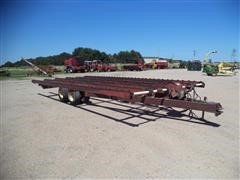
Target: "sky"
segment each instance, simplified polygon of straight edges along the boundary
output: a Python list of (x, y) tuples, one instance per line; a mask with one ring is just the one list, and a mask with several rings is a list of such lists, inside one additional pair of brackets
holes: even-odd
[(117, 53), (124, 50), (137, 50), (144, 56), (154, 56), (177, 59), (192, 60), (195, 49), (195, 58), (203, 60), (206, 53), (216, 49), (218, 53), (209, 55), (213, 61), (226, 60), (231, 60), (233, 48), (237, 50), (235, 59), (238, 59), (239, 45), (239, 0), (186, 0), (182, 1), (172, 0), (125, 0), (121, 1), (99, 0), (86, 1), (66, 0), (34, 0), (12, 0), (10, 1), (0, 1), (0, 59), (2, 64), (8, 61), (14, 62), (18, 60), (22, 57), (27, 58), (33, 58), (41, 56), (55, 55), (64, 52), (72, 53), (75, 48), (80, 47), (87, 47), (97, 49), (105, 52), (109, 54)]

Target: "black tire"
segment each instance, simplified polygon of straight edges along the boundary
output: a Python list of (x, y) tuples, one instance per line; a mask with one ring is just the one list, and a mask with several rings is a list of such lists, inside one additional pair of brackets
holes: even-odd
[(68, 73), (74, 73), (75, 71), (73, 68), (69, 67), (65, 70), (67, 74)]
[(87, 70), (85, 69), (81, 69), (80, 72), (83, 73), (87, 72)]
[(91, 104), (90, 97), (89, 96), (85, 96), (82, 98), (82, 102), (87, 104)]
[(75, 70), (73, 68), (69, 68), (69, 73), (75, 73)]
[(82, 94), (78, 91), (68, 91), (68, 101), (69, 101), (71, 105), (77, 105), (82, 103)]
[(68, 89), (66, 88), (59, 88), (58, 93), (59, 98), (61, 102), (68, 102)]

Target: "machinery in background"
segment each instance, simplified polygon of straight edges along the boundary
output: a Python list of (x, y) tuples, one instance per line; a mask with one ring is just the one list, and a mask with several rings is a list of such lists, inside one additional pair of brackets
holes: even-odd
[(164, 60), (153, 60), (149, 63), (144, 64), (144, 68), (149, 69), (165, 69), (169, 67), (168, 61)]
[(201, 71), (202, 67), (202, 65), (200, 61), (194, 60), (196, 61), (188, 61), (187, 66), (187, 70), (190, 71)]
[(65, 72), (69, 73), (80, 72), (85, 72), (86, 70), (86, 64), (84, 63), (85, 62), (77, 58), (73, 57), (71, 58), (70, 58), (64, 61), (65, 71)]
[(102, 63), (102, 61), (100, 60), (93, 60), (91, 64), (90, 65), (91, 71), (105, 72), (108, 71), (117, 71), (117, 66), (113, 64)]
[(222, 62), (218, 64), (214, 63), (208, 63), (204, 64), (203, 68), (203, 72), (204, 72), (209, 76), (226, 75), (235, 75), (236, 73), (234, 66), (235, 65), (229, 64), (231, 63)]
[(123, 65), (122, 69), (126, 71), (141, 71), (145, 69), (145, 66), (143, 61), (139, 60), (136, 64), (127, 64)]
[(235, 69), (233, 64), (228, 63), (224, 62), (218, 63), (212, 63), (209, 59), (209, 55), (211, 54), (218, 53), (218, 51), (216, 50), (212, 51), (211, 51), (207, 53), (204, 60), (203, 71), (204, 72), (209, 76), (226, 75), (235, 75), (236, 73)]
[(116, 71), (117, 69), (116, 65), (113, 65), (104, 63), (100, 60), (81, 60), (75, 57), (73, 57), (64, 61), (65, 71), (65, 72), (69, 73), (82, 72), (102, 71)]
[(54, 73), (55, 72), (59, 71), (55, 68), (56, 67), (50, 65), (46, 66), (43, 66), (39, 67), (35, 65), (29, 61), (24, 59), (22, 59), (23, 61), (27, 63), (27, 64), (31, 66), (32, 69), (40, 75), (45, 75), (51, 77)]

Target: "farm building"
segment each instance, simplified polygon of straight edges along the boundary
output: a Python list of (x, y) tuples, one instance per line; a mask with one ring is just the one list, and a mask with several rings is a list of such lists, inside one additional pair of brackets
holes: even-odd
[(153, 61), (158, 61), (159, 59), (159, 57), (143, 57), (145, 63), (149, 63)]

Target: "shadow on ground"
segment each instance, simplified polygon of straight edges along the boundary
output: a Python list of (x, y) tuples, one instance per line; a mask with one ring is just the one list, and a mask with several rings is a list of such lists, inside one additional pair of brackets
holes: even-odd
[[(98, 115), (114, 121), (122, 123), (128, 125), (132, 127), (137, 127), (144, 124), (158, 120), (162, 118), (166, 118), (170, 120), (182, 121), (183, 122), (192, 123), (214, 127), (218, 127), (221, 125), (216, 123), (208, 121), (204, 119), (193, 116), (189, 116), (189, 114), (185, 114), (186, 110), (178, 111), (171, 108), (160, 107), (156, 108), (152, 107), (147, 107), (143, 105), (139, 104), (135, 105), (120, 102), (109, 99), (94, 98), (90, 98), (95, 102), (88, 104), (82, 104), (77, 106), (73, 106), (73, 107), (81, 109)], [(102, 113), (102, 111), (97, 111), (90, 107), (100, 108), (114, 112), (112, 114), (116, 112), (128, 117), (118, 118), (109, 115), (109, 113)], [(50, 92), (50, 95), (46, 95), (44, 94), (38, 93), (38, 95), (57, 101), (62, 102), (58, 99), (58, 95), (56, 93)], [(72, 105), (65, 103), (64, 104), (72, 106)]]

